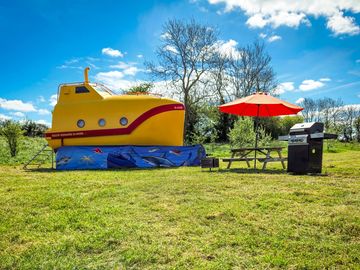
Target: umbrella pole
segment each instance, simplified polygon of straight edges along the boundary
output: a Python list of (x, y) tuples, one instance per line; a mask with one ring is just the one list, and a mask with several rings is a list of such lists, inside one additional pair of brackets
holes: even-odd
[(257, 110), (256, 123), (255, 130), (256, 134), (255, 147), (255, 154), (254, 167), (255, 172), (256, 170), (257, 155), (258, 139), (258, 124), (259, 112), (260, 104), (257, 104)]

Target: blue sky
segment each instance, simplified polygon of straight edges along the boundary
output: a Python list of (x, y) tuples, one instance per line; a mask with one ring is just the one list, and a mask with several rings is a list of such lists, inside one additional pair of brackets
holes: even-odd
[(83, 81), (83, 67), (91, 66), (90, 80), (103, 82), (111, 88), (124, 88), (147, 78), (143, 68), (143, 60), (154, 60), (155, 56), (154, 51), (159, 44), (163, 23), (172, 18), (185, 19), (194, 18), (200, 22), (219, 28), (221, 44), (227, 49), (232, 49), (236, 44), (245, 45), (257, 38), (265, 41), (268, 51), (273, 59), (273, 66), (280, 84), (278, 91), (280, 97), (294, 103), (304, 97), (319, 98), (323, 97), (342, 98), (345, 104), (360, 104), (360, 1), (327, 0), (307, 1), (276, 0), (272, 1), (246, 0), (124, 1), (47, 0), (0, 1), (0, 57), (1, 61), (0, 70), (2, 85), (0, 89), (0, 119), (9, 118), (20, 120), (24, 117), (44, 123), (50, 123), (54, 96), (60, 83)]

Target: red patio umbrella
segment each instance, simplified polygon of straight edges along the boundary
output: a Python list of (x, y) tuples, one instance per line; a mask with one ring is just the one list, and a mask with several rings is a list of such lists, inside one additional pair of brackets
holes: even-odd
[[(220, 106), (219, 107), (220, 111), (226, 113), (233, 114), (241, 116), (251, 116), (256, 117), (256, 134), (255, 149), (257, 148), (258, 136), (258, 117), (268, 117), (275, 116), (296, 114), (303, 109), (303, 108), (279, 99), (272, 96), (266, 93), (261, 92), (258, 92), (246, 97), (238, 99)], [(254, 168), (256, 168), (256, 149), (255, 152), (255, 161)]]

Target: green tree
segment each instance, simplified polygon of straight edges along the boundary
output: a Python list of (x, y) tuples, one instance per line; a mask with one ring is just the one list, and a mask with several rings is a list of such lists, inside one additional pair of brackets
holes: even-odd
[(304, 122), (304, 118), (301, 116), (287, 116), (279, 118), (280, 122), (279, 123), (281, 131), (279, 135), (287, 135), (289, 132), (291, 127), (298, 123), (300, 123)]
[(243, 118), (239, 118), (234, 124), (233, 130), (232, 128), (229, 133), (229, 137), (230, 143), (232, 147), (242, 147), (253, 146), (255, 143), (255, 134), (253, 121), (249, 117), (245, 117)]
[(43, 124), (39, 124), (33, 121), (29, 120), (26, 120), (21, 126), (21, 128), (24, 132), (23, 136), (24, 135), (28, 137), (43, 137), (44, 135), (44, 134), (48, 128), (47, 126)]
[(149, 94), (154, 85), (151, 83), (145, 82), (147, 83), (141, 83), (138, 85), (133, 86), (129, 89), (126, 91), (124, 91), (126, 95), (127, 94)]
[(259, 125), (265, 129), (266, 133), (268, 133), (273, 137), (271, 138), (277, 139), (279, 135), (282, 135), (282, 128), (281, 121), (280, 117), (263, 117), (259, 118)]
[(15, 157), (18, 151), (18, 148), (19, 142), (23, 134), (23, 130), (21, 129), (21, 125), (17, 122), (9, 120), (6, 120), (2, 125), (0, 129), (0, 135), (4, 137), (8, 145), (11, 157)]
[[(232, 147), (254, 147), (256, 138), (256, 133), (254, 127), (254, 122), (251, 118), (247, 117), (241, 117), (234, 123), (234, 127), (230, 130), (229, 135), (230, 143)], [(259, 137), (258, 146), (268, 146), (271, 142), (272, 139), (270, 135), (264, 128), (260, 126), (258, 131), (259, 133)]]

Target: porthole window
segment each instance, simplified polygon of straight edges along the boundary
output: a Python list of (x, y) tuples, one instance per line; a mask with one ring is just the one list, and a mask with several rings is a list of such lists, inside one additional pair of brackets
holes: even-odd
[(85, 125), (85, 121), (81, 119), (77, 121), (77, 125), (79, 128), (83, 128)]
[(123, 126), (126, 126), (128, 123), (128, 119), (126, 117), (122, 117), (120, 120), (120, 124)]
[(99, 119), (98, 124), (100, 127), (104, 127), (106, 124), (106, 123), (105, 119)]

